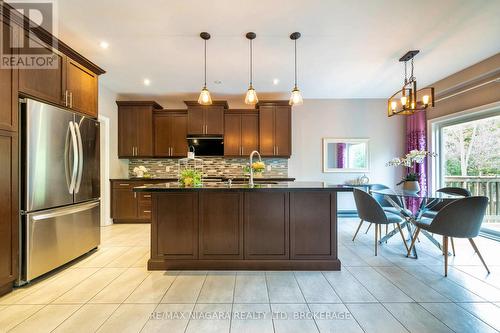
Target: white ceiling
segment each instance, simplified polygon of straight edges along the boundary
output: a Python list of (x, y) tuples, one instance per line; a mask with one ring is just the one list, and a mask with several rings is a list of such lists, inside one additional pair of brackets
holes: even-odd
[[(387, 0), (201, 0), (58, 0), (59, 38), (108, 71), (101, 79), (104, 84), (118, 93), (158, 95), (196, 96), (202, 85), (203, 43), (199, 36), (200, 31), (209, 31), (213, 37), (208, 43), (208, 87), (216, 96), (244, 94), (248, 83), (248, 42), (243, 35), (249, 31), (255, 31), (258, 37), (254, 41), (254, 85), (258, 93), (288, 93), (293, 86), (293, 43), (288, 37), (291, 32), (298, 31), (303, 34), (298, 44), (299, 84), (305, 98), (385, 98), (401, 85), (403, 66), (396, 60), (409, 49), (420, 49), (421, 53), (416, 58), (416, 76), (421, 86), (435, 81), (500, 52), (500, 0), (421, 0), (417, 1)], [(109, 42), (109, 48), (103, 51), (98, 44), (103, 40)], [(145, 77), (152, 81), (149, 87), (142, 85)], [(272, 83), (275, 77), (281, 81), (277, 86)], [(222, 84), (213, 84), (218, 79)]]

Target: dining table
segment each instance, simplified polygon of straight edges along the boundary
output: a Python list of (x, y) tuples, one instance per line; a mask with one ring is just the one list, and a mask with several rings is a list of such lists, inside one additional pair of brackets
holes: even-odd
[[(397, 210), (404, 221), (401, 224), (401, 229), (407, 228), (408, 234), (407, 242), (411, 242), (412, 236), (416, 228), (415, 223), (423, 217), (426, 212), (432, 211), (433, 207), (440, 205), (444, 202), (451, 202), (464, 196), (447, 194), (437, 191), (417, 192), (409, 191), (402, 189), (381, 189), (379, 190), (371, 190), (370, 193), (380, 195)], [(441, 243), (433, 237), (431, 233), (421, 229), (421, 233), (442, 252), (443, 250)], [(395, 228), (379, 240), (380, 245), (398, 233), (399, 229)], [(412, 249), (412, 257), (417, 259), (418, 255), (416, 245)], [(408, 209), (409, 205), (415, 209)]]

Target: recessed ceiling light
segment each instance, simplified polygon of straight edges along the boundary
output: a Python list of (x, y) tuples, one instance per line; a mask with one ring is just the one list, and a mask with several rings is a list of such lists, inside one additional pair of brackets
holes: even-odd
[(222, 81), (220, 80), (216, 80), (215, 79), (214, 84), (218, 84), (218, 85), (222, 84)]
[(109, 47), (109, 43), (105, 41), (101, 41), (100, 44), (99, 44), (102, 49), (107, 49)]
[(273, 85), (278, 85), (280, 81), (278, 78), (274, 78), (272, 82), (273, 82)]
[(149, 86), (151, 83), (150, 79), (147, 79), (147, 78), (143, 80), (144, 85)]

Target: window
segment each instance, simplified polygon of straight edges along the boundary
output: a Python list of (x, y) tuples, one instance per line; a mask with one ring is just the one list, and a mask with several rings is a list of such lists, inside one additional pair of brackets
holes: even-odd
[(444, 187), (460, 187), (468, 189), (473, 195), (486, 196), (489, 200), (486, 214), (481, 231), (488, 236), (500, 237), (500, 207), (499, 203), (500, 193), (500, 107), (486, 113), (482, 112), (456, 116), (432, 123), (432, 146), (434, 151), (438, 152), (438, 157), (435, 162), (432, 173), (433, 181), (433, 189)]

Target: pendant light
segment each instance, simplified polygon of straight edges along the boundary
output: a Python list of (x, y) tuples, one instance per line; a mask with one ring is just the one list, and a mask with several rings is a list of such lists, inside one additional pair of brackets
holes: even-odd
[(249, 87), (246, 94), (245, 100), (245, 104), (254, 105), (258, 103), (258, 99), (257, 94), (252, 84), (253, 84), (253, 53), (252, 44), (254, 38), (255, 40), (256, 36), (257, 35), (253, 32), (249, 32), (246, 34), (246, 38), (249, 39), (250, 43), (250, 80)]
[(206, 70), (207, 66), (206, 63), (207, 57), (206, 46), (207, 40), (209, 40), (211, 36), (208, 32), (203, 32), (199, 34), (201, 35), (200, 36), (204, 41), (204, 85), (200, 93), (199, 100), (198, 98), (198, 103), (202, 105), (211, 105), (212, 101), (209, 90), (207, 89), (206, 80)]
[(297, 82), (297, 41), (301, 36), (300, 32), (295, 32), (290, 35), (290, 39), (294, 41), (295, 45), (294, 46), (294, 76), (295, 74), (294, 88), (292, 89), (291, 96), (289, 102), (290, 105), (299, 105), (303, 104), (303, 99), (300, 90), (298, 89)]
[[(419, 50), (410, 50), (398, 60), (404, 63), (404, 80), (403, 87), (391, 96), (388, 100), (388, 116), (399, 115), (410, 115), (428, 108), (429, 107), (434, 107), (434, 87), (427, 87), (417, 90), (417, 83), (416, 78), (414, 75), (414, 58), (419, 52)], [(411, 69), (410, 76), (407, 75), (407, 62), (411, 60)]]

